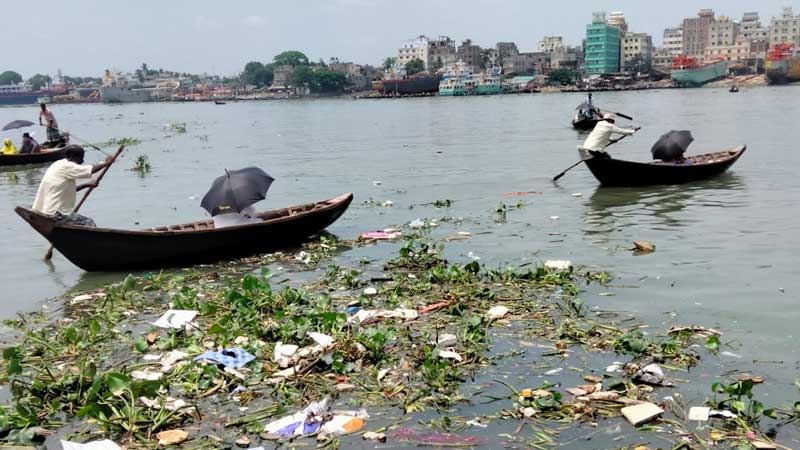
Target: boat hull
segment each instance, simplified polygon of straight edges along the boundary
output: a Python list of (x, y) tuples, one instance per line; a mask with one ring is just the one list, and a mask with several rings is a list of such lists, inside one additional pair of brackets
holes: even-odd
[(427, 76), (422, 76), (404, 79), (384, 80), (380, 83), (372, 84), (376, 89), (383, 94), (411, 95), (417, 94), (434, 93), (439, 92), (439, 78)]
[(800, 56), (774, 61), (768, 60), (766, 63), (766, 74), (769, 84), (785, 84), (800, 81)]
[(715, 63), (709, 64), (698, 68), (677, 70), (672, 71), (671, 75), (672, 79), (682, 85), (697, 86), (722, 78), (727, 74), (727, 61), (720, 61)]
[(11, 166), (37, 164), (47, 163), (59, 160), (64, 158), (65, 151), (64, 147), (59, 149), (46, 151), (44, 150), (39, 153), (20, 154), (10, 155), (0, 155), (0, 166)]
[(720, 174), (727, 170), (746, 151), (746, 145), (728, 151), (694, 156), (685, 158), (692, 164), (686, 164), (662, 162), (651, 162), (647, 163), (621, 160), (612, 158), (592, 157), (585, 160), (587, 166), (598, 181), (604, 186), (633, 187), (638, 186), (679, 184), (706, 179)]
[(497, 95), (503, 93), (503, 88), (501, 84), (493, 85), (481, 85), (479, 84), (476, 88), (476, 95)]
[(322, 231), (338, 219), (346, 210), (353, 198), (352, 194), (346, 194), (329, 200), (261, 213), (264, 222), (215, 229), (211, 221), (134, 231), (57, 224), (51, 217), (20, 207), (15, 208), (16, 212), (71, 262), (86, 271), (120, 271), (182, 267), (250, 256), (293, 246)]

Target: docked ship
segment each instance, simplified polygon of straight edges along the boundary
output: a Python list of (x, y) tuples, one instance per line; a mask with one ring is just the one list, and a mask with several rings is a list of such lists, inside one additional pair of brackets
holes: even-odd
[(385, 72), (382, 80), (373, 82), (373, 89), (385, 95), (403, 96), (408, 95), (415, 95), (437, 93), (439, 86), (439, 77), (430, 75), (426, 72), (422, 72), (409, 76), (405, 76), (405, 70), (390, 69)]
[(766, 63), (766, 76), (770, 84), (785, 84), (800, 81), (800, 56), (792, 43), (784, 43), (774, 45), (768, 53)]
[(33, 105), (38, 103), (42, 100), (49, 100), (52, 96), (65, 94), (67, 91), (67, 87), (56, 87), (38, 90), (32, 90), (30, 85), (25, 83), (9, 85), (0, 85), (0, 105)]
[(180, 86), (180, 82), (176, 80), (154, 80), (144, 83), (139, 82), (139, 80), (124, 75), (118, 72), (113, 73), (106, 69), (103, 79), (103, 84), (100, 89), (100, 97), (104, 103), (132, 103), (171, 100), (178, 90)]
[(699, 86), (712, 81), (725, 77), (727, 73), (728, 62), (724, 60), (701, 65), (693, 58), (682, 55), (674, 58), (671, 75), (672, 79), (681, 85), (688, 86)]
[(439, 96), (461, 96), (474, 94), (478, 80), (474, 77), (471, 69), (462, 62), (459, 61), (445, 72), (439, 85)]
[(476, 87), (475, 92), (476, 95), (493, 95), (502, 94), (504, 90), (501, 75), (502, 69), (499, 67), (494, 67), (487, 70), (486, 73), (481, 74)]

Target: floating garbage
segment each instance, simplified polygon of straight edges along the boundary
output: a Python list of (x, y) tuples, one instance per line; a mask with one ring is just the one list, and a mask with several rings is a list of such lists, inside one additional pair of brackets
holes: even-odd
[(687, 419), (690, 421), (708, 421), (709, 419), (711, 409), (708, 407), (691, 407), (689, 410)]
[(645, 241), (633, 241), (634, 247), (630, 250), (633, 250), (635, 255), (649, 253), (654, 252), (656, 248), (653, 244)]
[(273, 351), (273, 361), (278, 363), (281, 368), (286, 368), (290, 366), (292, 362), (293, 357), (299, 348), (299, 346), (291, 344), (282, 344), (282, 342), (277, 342)]
[(452, 359), (461, 362), (463, 361), (463, 357), (458, 353), (454, 351), (440, 350), (439, 349), (438, 355), (440, 358), (447, 359)]
[(382, 443), (386, 443), (386, 435), (383, 433), (368, 431), (369, 432), (365, 432), (362, 436), (362, 439), (367, 440), (373, 440), (378, 441)]
[(153, 325), (162, 328), (180, 329), (186, 327), (197, 315), (199, 311), (189, 310), (174, 310), (170, 309), (159, 318)]
[(437, 345), (444, 348), (452, 347), (457, 344), (457, 336), (452, 334), (443, 334), (438, 337)]
[(422, 434), (407, 428), (401, 428), (392, 433), (391, 438), (395, 440), (411, 442), (419, 445), (430, 446), (472, 447), (486, 444), (487, 440), (483, 438), (472, 436), (460, 436), (447, 433), (442, 433)]
[(660, 366), (656, 364), (649, 364), (638, 371), (633, 375), (633, 380), (639, 382), (655, 386), (673, 386), (673, 383), (666, 378)]
[(546, 269), (558, 271), (568, 271), (572, 269), (572, 262), (568, 260), (547, 260), (544, 265)]
[[(165, 410), (172, 411), (177, 411), (187, 406), (188, 405), (185, 401), (180, 399), (176, 399), (172, 397), (167, 397), (164, 402), (163, 406)], [(148, 407), (152, 409), (160, 410), (162, 405), (160, 401), (143, 396), (139, 398), (141, 403)]]
[(84, 443), (78, 443), (62, 440), (60, 441), (62, 446), (62, 450), (121, 450), (121, 447), (112, 441), (107, 439)]
[(232, 348), (219, 351), (207, 351), (194, 358), (195, 361), (209, 361), (232, 368), (239, 368), (243, 367), (256, 358), (254, 356), (245, 350), (240, 348)]
[(317, 344), (325, 348), (331, 347), (333, 345), (334, 341), (333, 337), (323, 333), (313, 332), (308, 332), (307, 335), (309, 337)]
[(281, 437), (303, 436), (319, 432), (323, 434), (346, 434), (360, 430), (365, 425), (365, 420), (369, 417), (365, 410), (337, 412), (334, 414), (329, 411), (329, 398), (310, 403), (306, 408), (298, 412), (273, 421), (266, 425), (265, 429), (269, 434)]
[(664, 410), (652, 403), (645, 402), (637, 405), (625, 407), (621, 409), (621, 413), (631, 425), (638, 426), (654, 419), (664, 413)]
[(488, 317), (492, 320), (496, 320), (501, 319), (508, 314), (510, 310), (506, 307), (501, 305), (497, 305), (489, 309), (487, 313)]
[(422, 220), (418, 218), (410, 222), (408, 226), (411, 228), (422, 228), (425, 226), (425, 222)]
[(369, 288), (365, 288), (363, 292), (365, 296), (373, 296), (377, 294), (378, 292), (376, 288), (372, 287), (367, 287)]
[(180, 444), (188, 439), (188, 434), (185, 430), (176, 429), (174, 430), (162, 431), (156, 435), (158, 439), (158, 445), (164, 446), (171, 445)]
[(393, 240), (399, 238), (402, 234), (399, 232), (373, 231), (371, 232), (363, 232), (359, 237), (363, 240)]
[(419, 317), (417, 310), (402, 308), (398, 308), (393, 310), (370, 310), (362, 309), (352, 316), (348, 318), (348, 323), (365, 323), (380, 318), (398, 318), (406, 320), (413, 320)]

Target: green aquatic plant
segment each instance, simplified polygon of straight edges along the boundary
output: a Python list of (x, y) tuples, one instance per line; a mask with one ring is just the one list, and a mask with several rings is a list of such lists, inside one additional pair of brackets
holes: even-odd
[(151, 165), (148, 156), (140, 154), (136, 158), (134, 162), (134, 166), (130, 169), (137, 172), (141, 175), (145, 174), (151, 170)]

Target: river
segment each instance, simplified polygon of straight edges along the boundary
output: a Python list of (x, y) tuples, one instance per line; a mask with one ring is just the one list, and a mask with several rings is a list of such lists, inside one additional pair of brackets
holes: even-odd
[[(95, 143), (125, 137), (140, 139), (112, 169), (81, 210), (103, 227), (138, 228), (190, 221), (207, 216), (198, 204), (213, 179), (228, 170), (256, 164), (276, 178), (263, 207), (276, 207), (325, 199), (351, 190), (356, 195), (352, 207), (329, 231), (348, 240), (361, 232), (403, 224), (418, 218), (463, 217), (459, 228), (474, 233), (470, 239), (449, 243), (446, 251), (453, 260), (476, 258), (488, 265), (562, 259), (590, 267), (608, 269), (619, 277), (611, 288), (589, 289), (583, 299), (592, 307), (628, 311), (653, 327), (694, 323), (720, 328), (731, 345), (712, 365), (753, 370), (770, 381), (761, 391), (776, 402), (800, 399), (793, 382), (800, 364), (797, 347), (800, 282), (795, 264), (800, 248), (795, 202), (800, 194), (800, 155), (795, 147), (800, 104), (788, 100), (800, 92), (800, 87), (762, 87), (731, 94), (724, 89), (662, 90), (594, 94), (597, 105), (633, 116), (641, 132), (608, 149), (619, 158), (649, 160), (649, 148), (661, 134), (672, 129), (690, 129), (696, 138), (688, 153), (710, 152), (746, 143), (748, 150), (731, 171), (715, 179), (681, 186), (648, 188), (601, 188), (586, 168), (579, 165), (554, 185), (551, 178), (578, 159), (576, 147), (586, 136), (568, 126), (574, 108), (583, 98), (578, 94), (543, 94), (482, 97), (381, 100), (345, 99), (184, 104), (54, 105), (52, 109), (63, 129)], [(51, 266), (41, 261), (48, 244), (13, 212), (14, 205), (31, 205), (46, 166), (0, 170), (0, 217), (4, 262), (0, 280), (7, 293), (0, 307), (0, 318), (10, 318), (20, 311), (34, 311), (46, 298), (120, 279), (126, 274), (87, 274), (56, 253)], [(16, 119), (36, 120), (36, 107), (0, 108), (0, 124)], [(629, 249), (635, 239), (655, 243), (655, 253), (635, 257)], [(143, 176), (130, 169), (137, 155), (147, 155), (153, 169)], [(342, 255), (354, 259), (369, 251), (384, 254), (397, 250), (389, 244)], [(507, 223), (495, 224), (495, 211), (502, 202), (508, 206)], [(450, 199), (450, 208), (433, 208), (432, 201)], [(393, 202), (388, 208), (364, 204), (369, 200)], [(86, 161), (99, 161), (103, 155), (89, 150)], [(169, 125), (186, 123), (184, 134)], [(18, 141), (22, 132), (3, 132)], [(43, 141), (44, 128), (38, 128), (36, 137)], [(523, 196), (502, 195), (512, 192), (531, 192)], [(702, 385), (697, 394), (710, 392)]]

